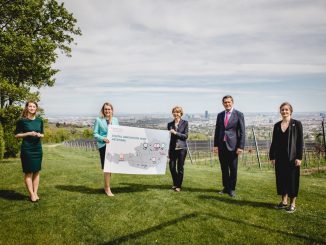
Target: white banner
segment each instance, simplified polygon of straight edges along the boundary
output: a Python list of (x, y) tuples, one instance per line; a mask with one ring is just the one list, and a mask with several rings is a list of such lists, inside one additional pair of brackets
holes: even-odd
[(168, 151), (170, 136), (169, 130), (161, 130), (141, 128), (113, 125), (109, 125), (107, 138), (109, 139), (110, 143), (106, 145), (104, 172), (131, 174), (165, 174)]

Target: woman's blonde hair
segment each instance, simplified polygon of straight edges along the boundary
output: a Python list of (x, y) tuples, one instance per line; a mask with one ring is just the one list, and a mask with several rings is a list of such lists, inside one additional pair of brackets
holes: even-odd
[(283, 102), (280, 106), (279, 108), (281, 112), (282, 107), (286, 106), (290, 106), (289, 107), (292, 115), (293, 112), (293, 108), (292, 105), (288, 102)]
[(25, 107), (22, 113), (22, 117), (25, 118), (28, 116), (28, 107), (30, 103), (34, 104), (36, 107), (37, 108), (34, 115), (35, 115), (38, 110), (38, 105), (36, 101), (31, 100), (29, 101), (28, 101), (25, 103)]
[(173, 106), (172, 113), (175, 112), (175, 111), (180, 113), (182, 117), (183, 115), (183, 110), (181, 106), (175, 106), (174, 108)]
[(101, 117), (105, 117), (104, 113), (104, 109), (106, 105), (107, 106), (111, 107), (112, 111), (112, 116), (113, 114), (113, 110), (114, 112), (113, 105), (111, 103), (107, 102), (105, 102), (102, 107), (100, 111), (100, 113)]

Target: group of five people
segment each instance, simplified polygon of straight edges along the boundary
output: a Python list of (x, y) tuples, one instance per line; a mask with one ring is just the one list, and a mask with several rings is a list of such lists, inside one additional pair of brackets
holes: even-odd
[[(303, 131), (301, 122), (292, 118), (293, 108), (288, 102), (283, 102), (280, 107), (280, 113), (283, 119), (274, 125), (272, 143), (271, 143), (269, 155), (271, 162), (275, 167), (277, 194), (281, 196), (281, 202), (274, 208), (281, 209), (285, 209), (290, 213), (296, 211), (295, 202), (299, 188), (300, 168), (303, 152)], [(227, 95), (222, 98), (222, 103), (225, 110), (217, 114), (214, 139), (214, 152), (218, 153), (222, 175), (222, 180), (223, 188), (218, 194), (227, 194), (232, 197), (236, 196), (237, 171), (238, 167), (238, 156), (244, 151), (245, 141), (245, 128), (244, 115), (233, 107), (234, 102), (232, 96)], [(16, 132), (16, 138), (23, 138), (20, 155), (25, 179), (25, 183), (29, 193), (31, 202), (35, 202), (39, 200), (38, 191), (42, 158), (42, 150), (41, 139), (44, 135), (43, 123), (42, 119), (36, 116), (38, 105), (35, 101), (28, 101), (25, 105), (21, 118), (17, 121)], [(172, 178), (172, 189), (177, 192), (181, 191), (184, 174), (184, 165), (188, 148), (187, 141), (189, 129), (188, 121), (182, 119), (183, 113), (183, 109), (179, 106), (175, 106), (172, 110), (173, 120), (167, 124), (167, 128), (171, 134), (168, 154), (169, 160), (169, 166)], [(100, 116), (95, 119), (93, 134), (96, 141), (100, 156), (102, 170), (104, 168), (105, 154), (107, 145), (111, 142), (107, 139), (108, 125), (119, 125), (118, 119), (112, 115), (114, 111), (112, 104), (105, 102), (100, 111)], [(107, 196), (114, 196), (110, 187), (110, 183), (111, 173), (104, 172), (104, 190)], [(290, 198), (290, 205), (288, 205), (288, 198)]]

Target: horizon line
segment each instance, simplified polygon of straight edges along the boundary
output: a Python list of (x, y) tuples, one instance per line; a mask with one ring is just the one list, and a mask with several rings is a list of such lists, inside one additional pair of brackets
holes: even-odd
[[(115, 115), (163, 115), (172, 114), (169, 112), (152, 112), (140, 113), (122, 112), (118, 112), (120, 113), (115, 113)], [(79, 116), (77, 115), (84, 116), (96, 116), (100, 113), (89, 113), (83, 114), (65, 113), (61, 114), (57, 113), (50, 113), (52, 114), (43, 113), (47, 116), (70, 116), (68, 115), (75, 116)], [(314, 113), (326, 113), (326, 109), (325, 111), (297, 111), (293, 112), (293, 114)], [(274, 111), (259, 111), (255, 112), (251, 111), (248, 112), (242, 111), (244, 114), (249, 113), (247, 114), (260, 113), (272, 113), (277, 114), (280, 112)], [(192, 112), (186, 113), (183, 115), (200, 114), (205, 114), (205, 111), (201, 112)], [(208, 114), (216, 114), (220, 112), (209, 112), (208, 110)]]

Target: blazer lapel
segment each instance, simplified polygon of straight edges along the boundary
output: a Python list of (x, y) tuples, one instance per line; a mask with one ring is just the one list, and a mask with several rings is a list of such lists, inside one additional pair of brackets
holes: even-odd
[(289, 129), (288, 142), (288, 148), (289, 160), (291, 156), (292, 145), (295, 141), (294, 140), (296, 131), (295, 127), (295, 123), (293, 119), (291, 117), (288, 128)]
[(177, 131), (176, 128), (175, 124), (175, 120), (173, 120), (172, 123), (171, 128), (175, 130), (176, 131)]
[[(181, 129), (184, 122), (182, 119), (180, 119), (178, 127), (176, 130), (178, 132), (183, 131)], [(174, 125), (175, 127), (175, 124)]]
[(221, 122), (222, 123), (224, 128), (225, 128), (224, 122), (225, 116), (225, 112), (224, 110), (221, 114), (220, 118)]
[(104, 118), (102, 118), (101, 121), (102, 126), (105, 130), (107, 127), (106, 119)]

